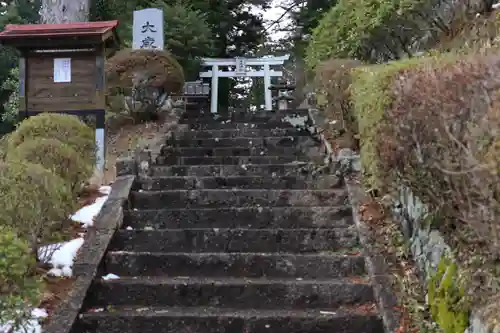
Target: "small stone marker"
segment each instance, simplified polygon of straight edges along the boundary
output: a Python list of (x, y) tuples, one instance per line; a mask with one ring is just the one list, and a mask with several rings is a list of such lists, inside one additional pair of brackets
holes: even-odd
[(153, 8), (148, 8), (146, 9), (133, 11), (133, 49), (156, 49), (163, 50), (164, 46), (163, 12), (161, 9)]

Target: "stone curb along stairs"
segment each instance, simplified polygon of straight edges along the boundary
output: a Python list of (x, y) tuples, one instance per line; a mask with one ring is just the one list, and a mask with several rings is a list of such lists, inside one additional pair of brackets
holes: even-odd
[[(296, 127), (298, 118), (310, 119), (308, 110), (290, 110), (285, 112), (237, 113), (217, 117), (186, 112), (181, 121), (189, 128), (171, 136), (154, 161), (151, 152), (143, 151), (133, 160), (123, 160), (118, 163), (119, 174), (131, 173), (137, 176), (131, 191), (121, 227), (113, 236), (106, 255), (90, 288), (78, 320), (71, 331), (77, 333), (151, 332), (160, 333), (243, 333), (262, 332), (279, 333), (384, 332), (384, 326), (362, 254), (345, 184), (342, 178), (331, 173), (329, 167), (317, 168), (324, 159), (324, 145), (302, 126)], [(102, 279), (108, 273), (117, 274), (118, 279)]]

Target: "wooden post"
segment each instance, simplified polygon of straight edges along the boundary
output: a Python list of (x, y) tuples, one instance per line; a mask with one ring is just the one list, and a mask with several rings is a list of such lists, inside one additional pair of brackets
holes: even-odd
[(26, 107), (26, 97), (25, 99), (26, 93), (26, 60), (23, 56), (19, 60), (19, 113), (18, 117), (22, 119), (23, 118), (25, 117)]
[(98, 95), (101, 96), (101, 100), (99, 101), (100, 107), (104, 111), (97, 115), (96, 114), (96, 118), (95, 141), (97, 148), (97, 160), (96, 167), (99, 172), (104, 172), (105, 166), (106, 156), (105, 113), (105, 97), (104, 93), (105, 83), (105, 60), (104, 55), (96, 55), (96, 91), (102, 93)]

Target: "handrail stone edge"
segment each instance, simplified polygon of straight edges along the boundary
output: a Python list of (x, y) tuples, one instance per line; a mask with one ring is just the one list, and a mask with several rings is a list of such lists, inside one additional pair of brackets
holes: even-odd
[[(361, 204), (367, 196), (360, 185), (357, 182), (346, 180), (346, 186), (348, 193), (350, 203), (352, 207), (353, 218), (359, 237), (365, 262), (365, 266), (374, 290), (374, 293), (386, 333), (396, 333), (400, 325), (401, 314), (396, 310), (397, 304), (397, 299), (393, 290), (388, 268), (387, 264), (383, 256), (375, 254), (369, 240), (369, 229), (365, 222), (360, 219), (359, 209)], [(338, 163), (341, 167), (349, 167), (347, 168), (358, 175), (361, 171), (360, 155), (351, 149), (345, 148), (335, 152), (323, 134), (319, 131), (319, 137), (325, 149), (325, 162), (331, 164)], [(311, 125), (309, 131), (314, 135), (318, 135), (318, 129), (328, 121), (321, 113), (319, 109), (310, 105), (305, 101), (308, 112)]]
[(58, 306), (50, 318), (49, 322), (43, 329), (43, 333), (70, 333), (84, 304), (87, 293), (94, 279), (97, 275), (99, 266), (104, 257), (110, 242), (115, 233), (121, 226), (123, 222), (124, 211), (129, 203), (129, 195), (135, 181), (135, 175), (124, 175), (118, 177), (112, 185), (110, 193), (100, 212), (95, 220), (94, 226), (89, 228), (85, 236), (85, 240), (75, 260), (73, 267), (73, 273), (76, 278), (71, 290), (68, 295)]

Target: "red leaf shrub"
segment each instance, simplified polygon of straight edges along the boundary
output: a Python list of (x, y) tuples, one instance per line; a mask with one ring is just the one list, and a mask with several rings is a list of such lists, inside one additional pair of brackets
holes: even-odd
[(107, 90), (106, 95), (108, 118), (121, 118), (127, 115), (132, 119), (141, 121), (155, 119), (158, 113), (164, 105), (167, 97), (182, 91), (184, 84), (184, 74), (183, 69), (178, 62), (169, 52), (161, 50), (149, 50), (143, 49), (133, 50), (127, 49), (119, 52), (107, 62), (106, 67)]
[[(351, 142), (348, 146), (357, 150), (358, 146), (354, 137), (358, 132), (358, 126), (353, 113), (353, 108), (350, 89), (352, 81), (351, 71), (362, 64), (360, 61), (349, 59), (329, 59), (318, 64), (315, 70), (315, 76), (314, 85), (318, 95), (318, 104), (323, 111), (328, 119), (337, 121), (337, 123), (326, 130), (335, 130), (341, 128), (345, 130), (344, 138), (347, 142)], [(330, 133), (330, 137), (335, 136)]]
[(141, 49), (135, 50), (127, 49), (119, 52), (107, 62), (106, 67), (107, 88), (111, 90), (119, 88), (129, 91), (137, 81), (146, 82), (149, 87), (163, 89), (170, 94), (180, 92), (184, 84), (184, 75), (183, 70), (179, 63), (169, 52), (160, 50), (151, 50)]
[(333, 119), (341, 121), (345, 123), (344, 127), (352, 128), (352, 130), (357, 131), (356, 123), (352, 113), (352, 104), (350, 96), (350, 88), (352, 80), (351, 74), (351, 70), (361, 65), (361, 61), (348, 59), (331, 59), (320, 63), (316, 68), (315, 79), (315, 85), (320, 96), (320, 102), (328, 116)]
[(391, 175), (395, 183), (408, 185), (413, 192), (433, 208), (444, 213), (448, 221), (466, 223), (494, 253), (500, 254), (496, 245), (500, 239), (500, 229), (496, 220), (500, 211), (500, 184), (498, 176), (500, 156), (500, 56), (476, 56), (460, 58), (453, 62), (429, 62), (400, 71), (392, 80), (389, 92), (391, 102), (383, 117), (376, 141), (382, 167), (387, 174)]

